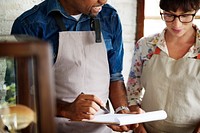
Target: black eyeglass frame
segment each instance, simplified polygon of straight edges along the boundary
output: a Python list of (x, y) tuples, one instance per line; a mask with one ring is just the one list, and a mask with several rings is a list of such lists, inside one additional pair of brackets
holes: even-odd
[[(180, 22), (184, 23), (188, 23), (192, 22), (196, 14), (196, 12), (193, 14), (186, 14), (178, 15), (166, 13), (161, 13), (160, 11), (161, 18), (163, 21), (168, 22), (172, 22), (176, 19), (175, 18), (179, 17), (178, 18)], [(184, 16), (185, 15), (192, 15), (192, 19), (190, 21), (186, 22), (182, 22), (183, 21), (179, 18), (182, 16)], [(173, 19), (171, 21), (167, 21), (165, 20), (163, 15), (165, 15), (165, 14), (173, 16)]]

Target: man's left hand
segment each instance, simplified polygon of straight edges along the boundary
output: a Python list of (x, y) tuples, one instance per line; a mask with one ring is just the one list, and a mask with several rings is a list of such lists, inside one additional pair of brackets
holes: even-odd
[[(108, 125), (108, 127), (109, 127), (113, 130), (119, 132), (129, 132), (127, 131), (132, 130), (136, 128), (137, 126), (138, 128), (138, 124), (133, 124), (131, 125), (120, 126), (114, 125)], [(123, 111), (119, 111), (118, 113), (125, 114), (130, 114), (131, 112), (127, 110), (121, 110)]]

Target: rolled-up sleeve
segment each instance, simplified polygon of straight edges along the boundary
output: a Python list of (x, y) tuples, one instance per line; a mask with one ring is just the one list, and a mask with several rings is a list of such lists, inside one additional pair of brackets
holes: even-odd
[(113, 16), (113, 20), (111, 25), (113, 25), (112, 30), (114, 35), (113, 36), (111, 44), (112, 42), (112, 49), (108, 51), (108, 56), (110, 72), (110, 79), (111, 83), (113, 81), (123, 80), (122, 81), (124, 80), (122, 73), (123, 58), (124, 52), (122, 38), (122, 28), (120, 20), (118, 15), (117, 14), (114, 18)]

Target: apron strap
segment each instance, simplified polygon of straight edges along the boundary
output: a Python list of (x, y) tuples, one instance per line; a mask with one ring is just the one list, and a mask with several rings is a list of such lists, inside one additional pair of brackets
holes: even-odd
[(200, 54), (198, 54), (197, 57), (197, 59), (200, 59)]
[(95, 17), (96, 18), (92, 18), (91, 21), (91, 27), (93, 31), (94, 29), (95, 33), (95, 39), (96, 43), (101, 43), (102, 42), (101, 35), (101, 29), (100, 20), (99, 19)]
[(161, 51), (161, 49), (157, 47), (156, 48), (154, 52), (154, 54), (158, 54), (159, 55)]
[[(93, 31), (94, 29), (95, 33), (95, 39), (96, 43), (100, 43), (102, 42), (101, 35), (101, 26), (99, 18), (98, 18), (94, 17), (96, 18), (91, 18), (91, 27)], [(56, 22), (58, 25), (61, 31), (67, 31), (67, 27), (66, 29), (64, 22), (63, 23), (61, 13), (55, 11), (55, 12), (52, 13), (56, 21)]]
[[(95, 39), (96, 43), (100, 43), (102, 42), (101, 35), (101, 27), (99, 18), (98, 18), (94, 17), (96, 18), (91, 18), (91, 27), (95, 32)], [(59, 27), (61, 31), (67, 31), (67, 30), (63, 21), (62, 20), (62, 16), (60, 12), (56, 11), (52, 13), (54, 14), (53, 15), (55, 19), (57, 24)]]
[(56, 11), (52, 13), (55, 19), (57, 24), (59, 27), (61, 31), (67, 31), (67, 30), (63, 21), (62, 22), (62, 17), (60, 12), (56, 12)]

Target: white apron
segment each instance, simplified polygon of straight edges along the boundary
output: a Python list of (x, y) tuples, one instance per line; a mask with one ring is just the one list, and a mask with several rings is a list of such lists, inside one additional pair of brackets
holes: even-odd
[[(93, 94), (100, 98), (105, 104), (108, 100), (109, 90), (109, 85), (110, 81), (109, 68), (106, 49), (104, 41), (100, 43), (95, 43), (95, 35), (94, 31), (64, 31), (59, 33), (59, 47), (57, 59), (55, 65), (54, 64), (57, 98), (65, 101), (70, 102), (74, 101), (77, 96), (82, 92), (86, 94)], [(68, 119), (64, 118), (58, 118), (57, 116), (56, 121), (58, 133), (110, 133), (112, 130), (105, 125), (97, 124), (92, 124), (80, 122), (73, 122)], [(100, 114), (104, 113), (101, 109), (98, 113)]]
[(142, 103), (142, 108), (146, 111), (150, 111), (162, 109), (166, 111), (168, 116), (166, 120), (159, 121), (153, 122), (145, 123), (145, 127), (148, 133), (192, 133), (195, 127), (200, 120), (200, 60), (191, 58), (183, 58), (176, 60), (169, 57), (165, 55), (160, 54), (154, 54), (151, 58), (143, 68), (142, 76), (141, 80), (142, 84), (145, 89), (144, 97)]

